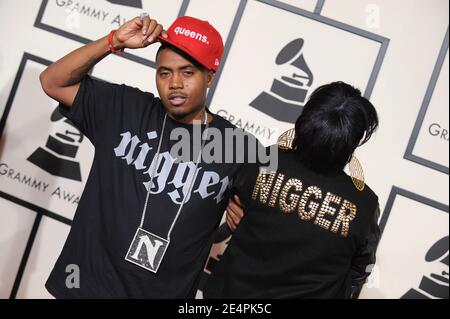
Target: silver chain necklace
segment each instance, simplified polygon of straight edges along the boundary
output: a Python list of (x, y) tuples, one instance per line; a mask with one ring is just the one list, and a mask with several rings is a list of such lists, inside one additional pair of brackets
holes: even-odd
[[(158, 163), (165, 127), (167, 116), (167, 112), (164, 117), (164, 118), (157, 151), (154, 157), (154, 167), (150, 179), (148, 189), (140, 223), (126, 255), (124, 259), (149, 271), (156, 273), (158, 270), (164, 256), (170, 243), (170, 237), (173, 229), (179, 217), (187, 198), (189, 198), (198, 173), (198, 166), (201, 160), (202, 151), (204, 146), (205, 138), (203, 141), (202, 146), (198, 155), (195, 167), (195, 173), (191, 180), (187, 193), (186, 193), (168, 232), (167, 238), (164, 238), (149, 232), (143, 229), (146, 212), (148, 207), (151, 190), (153, 186), (153, 181)], [(206, 135), (208, 128), (207, 113), (205, 108), (205, 116), (203, 124), (206, 125), (204, 133)], [(145, 247), (147, 249), (141, 249)]]

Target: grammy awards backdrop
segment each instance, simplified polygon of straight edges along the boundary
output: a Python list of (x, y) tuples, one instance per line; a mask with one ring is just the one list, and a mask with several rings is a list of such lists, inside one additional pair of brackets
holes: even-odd
[[(46, 96), (40, 86), (39, 75), (48, 65), (78, 47), (104, 36), (141, 12), (147, 12), (166, 27), (178, 16), (189, 15), (209, 21), (223, 36), (225, 47), (223, 62), (206, 100), (211, 110), (241, 128), (253, 134), (265, 145), (274, 144), (281, 133), (292, 127), (312, 91), (322, 84), (339, 80), (354, 84), (376, 106), (380, 119), (380, 127), (371, 141), (356, 151), (363, 168), (366, 181), (379, 196), (381, 211), (379, 223), (382, 233), (377, 255), (377, 262), (359, 298), (449, 298), (449, 66), (448, 33), (449, 2), (445, 0), (176, 0), (1, 0), (0, 7), (0, 298), (51, 298), (44, 284), (65, 242), (91, 166), (94, 150), (88, 139), (69, 121), (58, 112), (57, 102)], [(138, 50), (127, 50), (124, 56), (110, 55), (92, 69), (91, 76), (110, 82), (129, 85), (158, 94), (154, 82), (157, 44)], [(223, 222), (218, 230), (203, 275), (197, 297), (202, 298), (202, 286), (221, 257), (231, 235)]]

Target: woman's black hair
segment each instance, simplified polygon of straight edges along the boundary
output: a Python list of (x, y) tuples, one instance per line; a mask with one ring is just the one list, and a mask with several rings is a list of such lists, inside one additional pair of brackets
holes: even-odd
[(343, 82), (335, 82), (318, 87), (312, 94), (295, 124), (295, 136), (292, 147), (297, 151), (302, 163), (314, 170), (321, 173), (328, 173), (342, 170), (349, 161), (355, 149), (369, 140), (371, 136), (378, 126), (378, 117), (375, 108), (366, 98), (362, 97), (360, 91), (352, 86)]

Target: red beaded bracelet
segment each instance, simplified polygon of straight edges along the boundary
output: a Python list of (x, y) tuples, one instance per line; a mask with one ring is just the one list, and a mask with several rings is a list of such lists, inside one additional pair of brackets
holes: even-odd
[(108, 45), (111, 52), (122, 56), (124, 55), (124, 48), (120, 49), (121, 50), (116, 50), (113, 45), (112, 40), (114, 35), (117, 30), (113, 30), (109, 33), (108, 40)]

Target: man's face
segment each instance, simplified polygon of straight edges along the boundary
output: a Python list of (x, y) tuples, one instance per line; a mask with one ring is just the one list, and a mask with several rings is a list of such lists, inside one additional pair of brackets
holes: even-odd
[(177, 53), (167, 48), (161, 51), (158, 56), (156, 62), (157, 66), (156, 81), (157, 89), (164, 105), (170, 115), (177, 120), (189, 123), (202, 111), (205, 105), (206, 93), (212, 82), (215, 73), (197, 67), (189, 61)]

